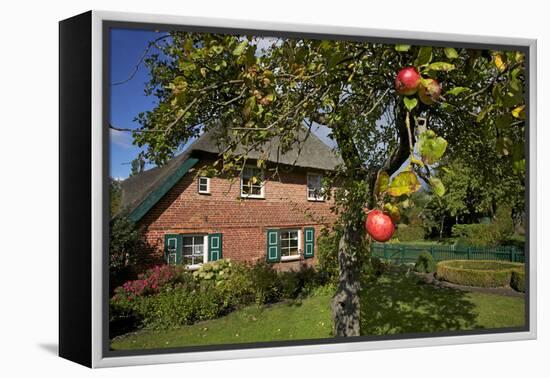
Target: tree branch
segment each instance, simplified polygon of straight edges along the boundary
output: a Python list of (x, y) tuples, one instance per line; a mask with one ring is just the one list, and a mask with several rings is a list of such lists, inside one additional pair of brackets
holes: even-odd
[(154, 40), (149, 42), (148, 46), (147, 46), (142, 55), (141, 55), (129, 76), (125, 79), (117, 82), (112, 83), (111, 86), (114, 86), (121, 85), (133, 79), (137, 73), (139, 69), (139, 67), (153, 46), (157, 46), (156, 43), (166, 38), (170, 37), (170, 35), (169, 34), (157, 38)]

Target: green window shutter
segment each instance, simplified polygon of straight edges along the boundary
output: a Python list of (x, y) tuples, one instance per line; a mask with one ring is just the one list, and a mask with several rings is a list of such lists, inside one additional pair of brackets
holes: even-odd
[(312, 227), (307, 227), (305, 228), (304, 229), (304, 258), (310, 258), (314, 257), (314, 249), (315, 233), (315, 229)]
[(280, 250), (279, 231), (271, 229), (272, 230), (267, 230), (266, 256), (267, 262), (271, 262), (271, 263), (280, 261)]
[(175, 234), (165, 234), (164, 258), (166, 263), (170, 265), (181, 264), (182, 262), (182, 236)]
[(221, 233), (217, 233), (215, 234), (209, 234), (208, 237), (208, 261), (215, 261), (221, 259), (222, 259), (222, 235)]

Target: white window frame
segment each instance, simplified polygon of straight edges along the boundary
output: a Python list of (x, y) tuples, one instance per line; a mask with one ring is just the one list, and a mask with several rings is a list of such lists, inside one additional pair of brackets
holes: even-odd
[[(302, 247), (302, 230), (298, 228), (288, 228), (284, 229), (280, 229), (278, 233), (279, 241), (279, 249), (280, 257), (281, 261), (291, 261), (300, 260), (303, 251), (301, 247)], [(286, 231), (287, 232), (292, 231), (296, 231), (297, 233), (298, 239), (297, 243), (298, 249), (297, 254), (288, 256), (283, 256), (282, 253), (282, 247), (280, 241), (282, 233)]]
[(248, 194), (243, 192), (243, 179), (244, 169), (243, 171), (240, 176), (240, 194), (241, 198), (261, 198), (261, 199), (265, 198), (265, 188), (264, 173), (263, 169), (261, 169), (255, 166), (250, 166), (246, 165), (245, 169), (254, 169), (258, 171), (259, 171), (259, 176), (261, 180), (261, 183), (260, 188), (261, 192), (258, 196), (258, 194)]
[[(210, 179), (209, 177), (201, 176), (198, 179), (198, 193), (201, 194), (210, 194)], [(201, 189), (201, 180), (205, 178), (207, 187), (206, 191), (202, 190)]]
[(182, 261), (184, 258), (183, 251), (184, 245), (183, 238), (188, 237), (203, 237), (203, 263), (193, 264), (186, 264), (185, 267), (190, 270), (196, 270), (200, 268), (203, 264), (208, 262), (208, 234), (181, 234), (182, 238)]
[[(323, 202), (325, 199), (322, 186), (323, 175), (319, 173), (309, 172), (307, 174), (306, 193), (308, 201)], [(321, 194), (316, 196), (311, 197), (310, 194), (310, 190), (309, 186), (310, 182), (310, 176), (315, 176), (319, 177), (319, 181), (320, 189)]]

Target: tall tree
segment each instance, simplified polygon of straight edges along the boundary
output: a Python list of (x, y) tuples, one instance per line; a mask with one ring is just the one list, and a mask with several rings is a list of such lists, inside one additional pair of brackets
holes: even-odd
[[(213, 169), (218, 173), (237, 174), (246, 163), (247, 153), (235, 154), (237, 145), (265, 153), (266, 142), (273, 138), (279, 138), (281, 155), (301, 142), (296, 137), (296, 129), (318, 123), (328, 126), (343, 162), (327, 182), (327, 188), (334, 188), (335, 209), (343, 232), (338, 251), (339, 286), (332, 302), (335, 335), (352, 336), (360, 334), (360, 271), (370, 248), (371, 239), (364, 232), (365, 208), (380, 208), (397, 218), (398, 203), (420, 188), (420, 180), (425, 180), (436, 194), (444, 194), (443, 184), (433, 173), (450, 140), (449, 153), (460, 156), (472, 138), (482, 138), (502, 146), (514, 160), (514, 165), (521, 172), (523, 156), (520, 151), (523, 122), (523, 55), (513, 52), (483, 52), (474, 50), (296, 38), (268, 38), (202, 33), (174, 32), (157, 44), (160, 51), (145, 59), (152, 77), (145, 91), (158, 97), (158, 105), (152, 110), (139, 114), (140, 129), (133, 133), (135, 144), (146, 147), (145, 158), (162, 165), (182, 144), (206, 130), (214, 130), (227, 145)], [(402, 81), (396, 83), (396, 75), (408, 65), (420, 76), (411, 91)], [(269, 178), (277, 178), (278, 170), (261, 158), (256, 163), (270, 172)], [(440, 98), (438, 80), (447, 89)]]

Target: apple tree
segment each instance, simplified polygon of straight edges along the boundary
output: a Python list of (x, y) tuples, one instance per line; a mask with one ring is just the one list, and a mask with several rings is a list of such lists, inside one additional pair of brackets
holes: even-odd
[[(373, 209), (397, 220), (401, 204), (424, 184), (437, 195), (443, 195), (446, 189), (437, 177), (438, 166), (445, 152), (468, 159), (462, 148), (476, 149), (462, 139), (479, 138), (479, 132), (507, 157), (512, 157), (515, 170), (524, 169), (523, 156), (515, 144), (523, 126), (524, 116), (522, 56), (510, 52), (492, 52), (463, 49), (279, 37), (275, 38), (187, 32), (174, 32), (156, 43), (157, 51), (148, 55), (145, 62), (151, 73), (145, 92), (157, 97), (158, 103), (153, 110), (138, 114), (139, 128), (133, 132), (134, 143), (145, 148), (144, 157), (155, 164), (163, 164), (186, 142), (206, 130), (214, 130), (227, 146), (209, 173), (237, 175), (246, 163), (247, 153), (235, 153), (237, 145), (245, 146), (247, 151), (264, 151), (267, 140), (279, 138), (281, 155), (301, 142), (296, 137), (296, 130), (304, 126), (310, 129), (317, 123), (328, 127), (343, 162), (326, 181), (327, 193), (333, 193), (336, 213), (342, 234), (338, 247), (339, 285), (332, 301), (335, 336), (360, 335), (360, 310), (361, 270), (370, 252), (371, 237), (365, 232), (365, 219)], [(277, 179), (278, 168), (259, 158), (257, 166), (266, 170), (268, 179)]]

